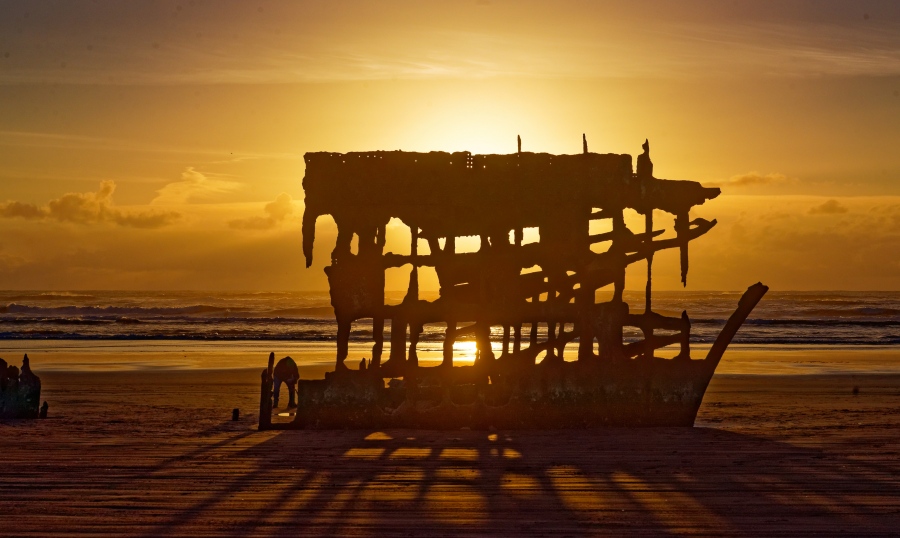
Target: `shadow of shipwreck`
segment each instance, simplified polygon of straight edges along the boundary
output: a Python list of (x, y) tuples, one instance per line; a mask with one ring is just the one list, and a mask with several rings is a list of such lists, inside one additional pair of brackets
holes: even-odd
[[(258, 444), (226, 456), (248, 471), (240, 475), (224, 474), (210, 485), (207, 495), (149, 531), (146, 536), (183, 535), (202, 525), (206, 533), (231, 536), (438, 535), (480, 534), (485, 535), (587, 534), (600, 532), (670, 534), (824, 534), (850, 532), (889, 536), (900, 525), (900, 482), (895, 469), (847, 460), (818, 451), (716, 429), (655, 428), (651, 429), (509, 433), (465, 431), (447, 432), (397, 430), (384, 432), (336, 431), (324, 432), (288, 431), (272, 435)], [(214, 464), (200, 460), (190, 466), (200, 475), (215, 476)]]

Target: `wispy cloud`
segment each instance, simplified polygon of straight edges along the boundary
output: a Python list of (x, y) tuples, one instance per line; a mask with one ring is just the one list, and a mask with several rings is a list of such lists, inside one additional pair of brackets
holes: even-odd
[[(855, 196), (828, 198), (800, 195), (732, 195), (718, 198), (707, 207), (697, 208), (698, 215), (706, 218), (717, 217), (720, 223), (709, 235), (710, 242), (692, 252), (691, 266), (697, 280), (714, 289), (726, 289), (723, 283), (741, 273), (744, 279), (759, 279), (776, 289), (794, 290), (849, 289), (897, 289), (900, 284), (900, 261), (896, 255), (900, 250), (900, 197), (892, 196), (866, 197)], [(739, 279), (734, 279), (730, 287), (736, 287)], [(664, 274), (667, 270), (660, 266), (659, 273)]]
[(264, 207), (265, 217), (258, 216), (242, 219), (229, 220), (228, 224), (232, 229), (251, 230), (266, 230), (274, 228), (283, 222), (286, 218), (292, 214), (294, 210), (292, 198), (288, 193), (280, 193), (274, 201), (270, 202)]
[(180, 213), (169, 211), (124, 211), (114, 206), (112, 196), (116, 186), (114, 180), (101, 181), (99, 191), (83, 193), (68, 193), (58, 198), (51, 200), (43, 206), (15, 201), (10, 201), (0, 204), (0, 217), (9, 218), (21, 218), (29, 220), (53, 220), (84, 225), (102, 223), (112, 223), (122, 226), (136, 228), (158, 228), (172, 223), (180, 218)]
[(759, 172), (751, 172), (733, 176), (728, 181), (720, 182), (706, 183), (706, 186), (712, 187), (739, 188), (751, 187), (767, 185), (777, 185), (797, 182), (796, 178), (791, 178), (783, 174), (779, 173), (760, 174)]
[(848, 213), (849, 209), (833, 198), (819, 205), (814, 206), (809, 210), (809, 214), (816, 215), (831, 215)]
[(63, 133), (5, 130), (0, 130), (0, 146), (23, 148), (69, 149), (76, 150), (168, 154), (195, 156), (212, 159), (209, 164), (240, 162), (252, 160), (302, 160), (302, 153), (276, 153), (246, 152), (203, 147), (197, 148), (123, 140), (122, 138), (111, 138), (79, 135)]
[(157, 191), (157, 195), (150, 204), (157, 205), (176, 205), (212, 201), (216, 196), (233, 192), (241, 188), (241, 183), (219, 177), (212, 177), (207, 173), (202, 173), (189, 166), (182, 172), (180, 180), (166, 185)]
[(495, 3), (477, 8), (474, 4), (390, 2), (385, 3), (345, 2), (338, 4), (293, 3), (271, 4), (261, 11), (242, 1), (190, 6), (133, 2), (99, 6), (80, 3), (36, 5), (32, 3), (10, 4), (0, 22), (0, 35), (8, 36), (0, 45), (0, 83), (147, 84), (245, 84), (412, 78), (483, 77), (521, 75), (536, 77), (661, 77), (777, 74), (792, 76), (850, 75), (883, 76), (900, 74), (900, 34), (896, 30), (900, 12), (886, 2), (869, 19), (862, 16), (863, 8), (835, 2), (800, 5), (794, 2), (759, 5), (695, 0), (680, 2), (557, 2), (552, 10), (540, 2)]

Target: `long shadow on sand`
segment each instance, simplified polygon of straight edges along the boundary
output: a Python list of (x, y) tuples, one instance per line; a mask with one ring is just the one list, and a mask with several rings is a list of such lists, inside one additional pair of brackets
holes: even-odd
[(213, 532), (228, 535), (456, 535), (469, 533), (491, 535), (581, 535), (594, 532), (671, 534), (690, 533), (728, 534), (747, 533), (828, 534), (846, 532), (890, 535), (900, 526), (900, 485), (895, 470), (839, 458), (822, 452), (740, 434), (705, 428), (661, 428), (651, 429), (536, 432), (341, 431), (337, 432), (287, 431), (227, 456), (235, 468), (250, 469), (238, 475), (218, 471), (223, 465), (197, 460), (194, 471), (212, 481), (208, 494), (147, 534), (152, 536), (181, 534), (204, 522), (222, 521), (227, 510), (229, 525)]

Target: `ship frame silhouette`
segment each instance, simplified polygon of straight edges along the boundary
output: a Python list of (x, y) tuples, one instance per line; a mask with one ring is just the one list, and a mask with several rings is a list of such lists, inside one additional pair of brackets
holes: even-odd
[[(319, 380), (298, 380), (295, 419), (287, 424), (272, 423), (273, 353), (261, 379), (260, 428), (418, 427), (448, 429), (464, 427), (537, 428), (617, 426), (692, 426), (710, 378), (736, 331), (768, 289), (760, 283), (750, 287), (704, 360), (691, 359), (689, 316), (664, 316), (652, 311), (652, 269), (654, 254), (663, 249), (679, 249), (682, 283), (688, 282), (688, 244), (713, 228), (717, 222), (690, 217), (690, 210), (721, 193), (698, 183), (654, 178), (647, 141), (633, 170), (631, 155), (590, 153), (585, 139), (582, 154), (567, 155), (521, 152), (505, 155), (475, 155), (468, 153), (382, 151), (305, 154), (303, 247), (307, 268), (312, 264), (317, 218), (330, 214), (339, 229), (327, 274), (337, 325), (335, 370)], [(373, 338), (371, 360), (352, 370), (345, 366), (352, 326), (371, 319)], [(444, 326), (443, 360), (438, 366), (420, 366), (417, 354), (419, 336), (426, 324)], [(635, 314), (623, 300), (626, 268), (641, 261), (646, 264), (646, 293), (643, 311)], [(401, 304), (385, 305), (385, 270), (409, 268), (409, 286)], [(409, 254), (385, 253), (387, 224), (393, 218), (410, 227)], [(440, 284), (439, 298), (429, 301), (419, 297), (419, 273), (421, 267), (433, 267)], [(473, 365), (454, 365), (453, 343), (462, 338), (474, 339), (478, 351)], [(674, 215), (673, 231), (654, 229), (654, 211)], [(475, 252), (457, 252), (457, 238), (479, 236), (480, 248)], [(644, 231), (631, 231), (626, 224), (626, 209), (644, 215)], [(680, 349), (674, 358), (657, 358), (657, 350), (674, 345)], [(637, 327), (643, 338), (626, 343), (624, 327)], [(565, 357), (567, 343), (578, 341), (576, 357)], [(526, 228), (537, 232), (539, 241), (524, 243)], [(605, 222), (607, 231), (592, 234), (591, 222)], [(385, 324), (389, 323), (389, 354), (384, 358)], [(611, 289), (611, 298), (597, 302), (598, 290)], [(500, 355), (495, 355), (491, 340), (499, 342)]]

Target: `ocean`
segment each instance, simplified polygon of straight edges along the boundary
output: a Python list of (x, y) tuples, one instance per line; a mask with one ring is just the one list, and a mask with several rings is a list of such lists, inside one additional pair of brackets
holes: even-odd
[[(4, 291), (0, 296), (0, 340), (156, 340), (329, 342), (334, 340), (336, 328), (327, 292), (141, 292), (95, 291), (76, 292), (38, 291), (32, 292)], [(739, 344), (843, 345), (891, 346), (900, 344), (900, 292), (789, 292), (769, 291), (733, 340)], [(712, 342), (737, 304), (741, 292), (654, 292), (653, 309), (661, 314), (677, 316), (685, 309), (692, 320), (692, 343), (707, 344)], [(371, 321), (362, 320), (354, 324), (351, 342), (369, 342), (372, 338)], [(425, 328), (421, 342), (442, 341), (444, 326), (436, 324)], [(643, 310), (643, 293), (627, 291), (625, 299), (637, 313)], [(626, 342), (640, 338), (638, 330), (626, 331)], [(388, 302), (399, 302), (402, 294), (388, 294)], [(389, 323), (384, 336), (389, 340)]]
[[(36, 371), (94, 372), (132, 370), (149, 371), (187, 369), (262, 368), (270, 351), (296, 358), (304, 377), (317, 378), (334, 365), (336, 325), (327, 292), (234, 292), (0, 291), (0, 357), (14, 364), (27, 352)], [(852, 374), (900, 374), (900, 292), (788, 292), (770, 291), (743, 325), (718, 368), (716, 374)], [(741, 292), (654, 292), (653, 311), (676, 317), (686, 309), (692, 322), (692, 357), (701, 359), (736, 306)], [(347, 364), (353, 369), (362, 357), (371, 357), (372, 329), (370, 320), (361, 320), (353, 325)], [(420, 364), (431, 364), (442, 360), (443, 325), (425, 326), (418, 348)], [(474, 341), (462, 339), (454, 345), (455, 360), (462, 365), (475, 359)], [(643, 293), (627, 292), (624, 299), (638, 312), (642, 311)], [(567, 345), (566, 360), (576, 358), (577, 340)], [(634, 341), (642, 337), (637, 330), (625, 330), (625, 341)], [(677, 353), (677, 345), (659, 351), (659, 356), (670, 357)], [(387, 293), (388, 304), (399, 303), (403, 293)], [(501, 329), (495, 328), (494, 348), (499, 354)], [(385, 356), (390, 351), (389, 325), (385, 329)], [(540, 337), (545, 337), (546, 329), (541, 326)]]

